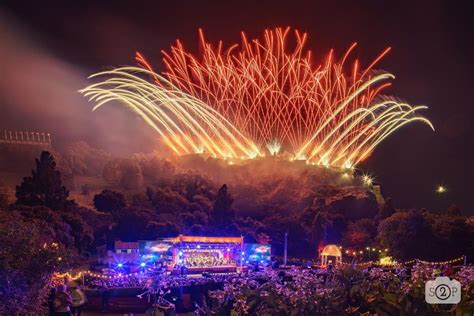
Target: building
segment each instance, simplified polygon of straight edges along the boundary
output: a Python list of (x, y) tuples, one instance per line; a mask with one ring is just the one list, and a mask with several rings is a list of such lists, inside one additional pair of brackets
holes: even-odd
[(112, 268), (119, 264), (134, 263), (140, 261), (139, 248), (139, 242), (123, 242), (117, 239), (112, 246), (108, 250), (106, 245), (102, 245), (97, 247), (98, 257), (98, 264)]

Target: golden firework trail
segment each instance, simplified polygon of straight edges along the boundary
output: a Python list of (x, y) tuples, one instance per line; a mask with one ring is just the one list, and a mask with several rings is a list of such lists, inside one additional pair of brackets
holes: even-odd
[(249, 40), (243, 32), (241, 45), (235, 44), (224, 50), (222, 41), (215, 47), (205, 40), (203, 31), (199, 31), (202, 54), (198, 58), (186, 51), (179, 40), (163, 58), (166, 69), (162, 75), (156, 73), (142, 55), (138, 53), (136, 57), (140, 67), (123, 67), (94, 74), (90, 78), (100, 77), (104, 79), (80, 91), (96, 103), (94, 110), (111, 101), (119, 101), (140, 115), (160, 136), (165, 144), (178, 154), (185, 154), (206, 152), (215, 157), (237, 159), (249, 159), (268, 154), (275, 155), (284, 150), (294, 159), (301, 159), (313, 164), (346, 168), (351, 168), (369, 156), (378, 144), (402, 126), (418, 120), (433, 128), (429, 120), (416, 114), (426, 106), (414, 106), (380, 95), (381, 91), (391, 84), (387, 81), (394, 78), (393, 74), (372, 71), (373, 66), (390, 50), (386, 49), (364, 70), (356, 59), (346, 71), (346, 64), (356, 43), (351, 46), (339, 61), (331, 50), (322, 65), (314, 66), (311, 57), (311, 51), (305, 48), (307, 34), (294, 31), (294, 45), (290, 50), (288, 40), (290, 29), (265, 30), (263, 40)]

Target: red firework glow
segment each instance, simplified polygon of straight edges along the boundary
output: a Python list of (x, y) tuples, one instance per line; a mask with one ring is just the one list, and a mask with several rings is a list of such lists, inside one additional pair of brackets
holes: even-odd
[[(272, 156), (283, 149), (291, 155), (291, 159), (302, 159), (313, 164), (350, 168), (368, 156), (379, 143), (398, 128), (412, 121), (423, 121), (432, 127), (430, 121), (413, 114), (424, 106), (415, 107), (380, 95), (381, 91), (391, 84), (385, 81), (394, 77), (390, 74), (372, 71), (373, 66), (391, 49), (386, 49), (364, 70), (355, 59), (348, 68), (351, 53), (356, 46), (355, 42), (339, 60), (331, 50), (323, 63), (317, 66), (313, 63), (310, 50), (305, 47), (307, 34), (294, 31), (295, 46), (291, 49), (287, 43), (291, 28), (264, 31), (263, 40), (250, 40), (242, 33), (242, 43), (231, 45), (225, 50), (221, 41), (215, 46), (207, 42), (203, 32), (199, 30), (201, 49), (199, 58), (186, 51), (180, 41), (167, 52), (163, 52), (166, 69), (162, 76), (155, 73), (142, 55), (137, 53), (137, 61), (154, 80), (158, 97), (150, 98), (150, 88), (137, 79), (137, 87), (130, 80), (130, 71), (138, 72), (134, 67), (123, 68), (99, 74), (118, 75), (128, 78), (121, 82), (116, 79), (93, 85), (82, 91), (99, 101), (99, 106), (113, 98), (126, 102), (161, 134), (166, 144), (179, 154), (207, 150), (216, 157), (233, 158), (264, 156), (267, 149)], [(177, 109), (176, 102), (184, 104)], [(142, 104), (135, 103), (140, 97)], [(190, 102), (194, 105), (188, 110)]]

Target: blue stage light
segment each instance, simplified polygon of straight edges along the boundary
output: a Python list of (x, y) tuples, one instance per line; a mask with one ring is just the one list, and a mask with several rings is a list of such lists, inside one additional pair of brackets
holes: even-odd
[(117, 265), (120, 269), (121, 267), (122, 269), (123, 265), (122, 263), (118, 263)]
[(146, 265), (146, 263), (142, 262), (140, 264), (141, 267), (145, 267)]

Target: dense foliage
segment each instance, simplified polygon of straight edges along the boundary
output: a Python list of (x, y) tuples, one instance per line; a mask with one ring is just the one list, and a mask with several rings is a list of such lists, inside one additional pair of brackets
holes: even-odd
[(44, 298), (48, 291), (50, 280), (54, 271), (68, 265), (71, 259), (71, 255), (57, 239), (56, 232), (59, 232), (59, 227), (55, 227), (46, 221), (27, 217), (14, 210), (8, 212), (0, 209), (0, 315), (26, 315), (32, 311), (40, 311)]
[(25, 177), (20, 185), (16, 189), (17, 204), (33, 206), (43, 205), (54, 210), (64, 209), (70, 201), (68, 200), (69, 192), (62, 183), (60, 172), (56, 168), (56, 163), (52, 155), (48, 152), (45, 151), (41, 153), (40, 159), (36, 159), (36, 169), (31, 171), (33, 176)]
[(404, 268), (385, 269), (375, 268), (363, 270), (347, 266), (340, 269), (325, 271), (294, 269), (287, 271), (269, 271), (238, 278), (232, 278), (225, 282), (223, 290), (212, 291), (210, 295), (213, 301), (209, 308), (214, 314), (221, 315), (373, 315), (430, 315), (444, 311), (456, 311), (456, 315), (470, 315), (474, 310), (474, 270), (470, 267), (464, 268), (455, 276), (462, 282), (462, 302), (457, 305), (430, 305), (426, 303), (424, 293), (425, 281), (433, 278), (433, 270), (430, 266), (418, 265), (408, 274)]
[[(245, 236), (246, 242), (271, 242), (273, 254), (282, 255), (284, 235), (288, 233), (288, 248), (290, 257), (315, 258), (320, 244), (334, 243), (353, 250), (364, 249), (368, 246), (388, 249), (388, 254), (400, 260), (418, 258), (426, 260), (446, 260), (466, 254), (469, 259), (474, 257), (474, 225), (454, 205), (444, 214), (437, 214), (422, 210), (397, 210), (389, 199), (379, 208), (370, 190), (333, 181), (327, 171), (317, 174), (304, 171), (296, 177), (285, 174), (273, 178), (267, 174), (262, 181), (253, 183), (252, 167), (242, 167), (243, 177), (241, 182), (229, 176), (230, 182), (223, 184), (205, 168), (216, 169), (225, 173), (227, 169), (214, 161), (204, 162), (200, 169), (184, 168), (154, 156), (136, 157), (119, 161), (97, 162), (88, 170), (88, 163), (93, 155), (82, 155), (83, 160), (73, 160), (71, 151), (59, 168), (71, 176), (102, 173), (105, 182), (99, 185), (90, 182), (82, 195), (95, 205), (96, 210), (80, 207), (71, 200), (51, 153), (43, 152), (36, 162), (36, 169), (17, 186), (15, 205), (8, 205), (8, 199), (2, 198), (0, 205), (0, 270), (1, 280), (0, 300), (9, 304), (1, 304), (4, 310), (26, 310), (41, 304), (46, 284), (55, 268), (61, 270), (72, 263), (78, 265), (98, 245), (118, 239), (129, 241), (175, 236), (179, 234)], [(313, 308), (321, 312), (340, 298), (333, 289), (316, 295)], [(258, 294), (265, 301), (263, 305), (279, 306), (279, 302), (265, 300), (275, 288)], [(356, 259), (363, 262), (369, 259), (365, 253)], [(245, 289), (244, 293), (253, 293), (251, 289)], [(92, 199), (88, 191), (96, 193)], [(109, 157), (102, 153), (99, 158)], [(345, 261), (354, 260), (346, 256)]]

